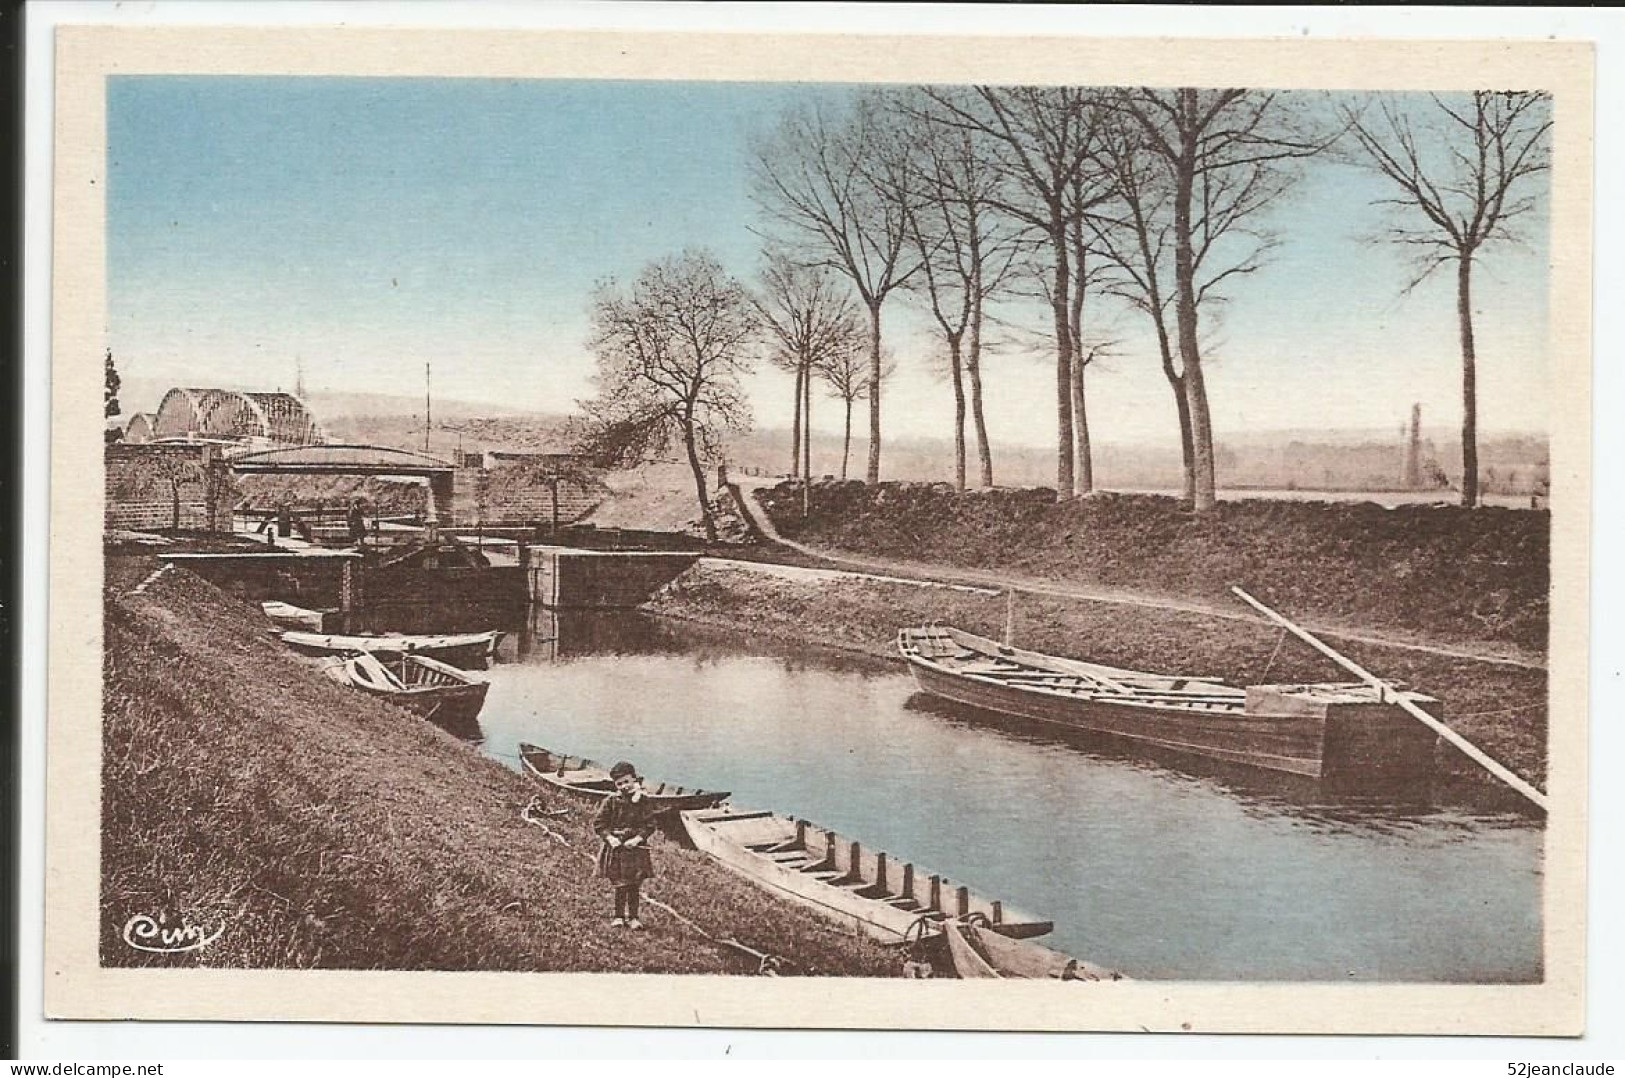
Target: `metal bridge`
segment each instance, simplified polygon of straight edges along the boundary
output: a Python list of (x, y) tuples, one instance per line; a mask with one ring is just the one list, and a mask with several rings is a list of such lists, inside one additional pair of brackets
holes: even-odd
[(232, 456), (229, 461), (232, 471), (238, 475), (253, 474), (368, 476), (408, 476), (425, 478), (430, 490), (433, 517), (445, 520), (450, 509), (453, 494), (455, 470), (451, 462), (422, 453), (382, 446), (337, 444), (312, 444), (264, 449)]

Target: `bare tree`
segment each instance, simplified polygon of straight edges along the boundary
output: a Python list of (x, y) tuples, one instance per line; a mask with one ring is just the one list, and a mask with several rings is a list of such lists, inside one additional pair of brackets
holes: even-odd
[(1461, 502), (1476, 506), (1479, 495), (1477, 440), (1476, 350), (1472, 313), (1471, 278), (1475, 258), (1489, 245), (1518, 239), (1517, 222), (1539, 205), (1542, 191), (1526, 181), (1550, 169), (1550, 98), (1542, 92), (1476, 91), (1470, 95), (1430, 96), (1431, 105), (1412, 110), (1393, 97), (1380, 98), (1374, 115), (1345, 109), (1352, 140), (1359, 146), (1365, 164), (1389, 180), (1398, 193), (1378, 203), (1394, 209), (1394, 222), (1380, 238), (1415, 252), (1419, 269), (1405, 290), (1410, 291), (1441, 267), (1455, 263), (1463, 397)]
[(907, 138), (894, 121), (882, 90), (860, 96), (844, 117), (831, 117), (821, 104), (789, 110), (772, 136), (756, 147), (753, 197), (769, 219), (811, 264), (829, 267), (849, 277), (869, 315), (870, 419), (867, 483), (879, 482), (881, 450), (881, 313), (885, 300), (917, 270), (918, 262), (912, 258), (906, 219), (912, 192), (911, 174), (906, 162)]
[(1117, 207), (1109, 217), (1089, 220), (1099, 250), (1117, 272), (1106, 284), (1106, 291), (1148, 316), (1153, 325), (1161, 367), (1175, 400), (1182, 457), (1183, 488), (1182, 501), (1187, 507), (1194, 506), (1195, 488), (1194, 456), (1189, 406), (1182, 368), (1175, 354), (1169, 323), (1174, 287), (1171, 279), (1170, 236), (1173, 218), (1169, 211), (1172, 189), (1139, 151), (1139, 142), (1133, 131), (1116, 124), (1105, 140), (1103, 156), (1115, 173)]
[(988, 137), (961, 124), (933, 122), (941, 114), (928, 98), (916, 94), (919, 104), (907, 107), (904, 114), (923, 121), (915, 144), (914, 165), (920, 179), (918, 195), (910, 213), (911, 231), (921, 259), (921, 272), (910, 285), (923, 295), (942, 334), (955, 397), (955, 470), (957, 487), (962, 490), (966, 483), (965, 423), (967, 408), (966, 381), (969, 385), (969, 409), (974, 425), (982, 486), (992, 486), (992, 463), (983, 402), (982, 342), (986, 304), (1005, 286), (1024, 244), (1023, 230), (995, 208), (1002, 180), (992, 158)]
[(772, 342), (771, 361), (795, 375), (795, 397), (791, 477), (802, 473), (811, 479), (811, 404), (813, 380), (864, 336), (851, 295), (838, 284), (833, 273), (825, 268), (800, 265), (781, 252), (770, 252), (763, 273), (763, 289), (756, 306)]
[(1056, 353), (1057, 495), (1068, 498), (1077, 493), (1075, 463), (1074, 396), (1072, 365), (1076, 352), (1071, 321), (1073, 284), (1071, 221), (1108, 197), (1107, 175), (1095, 165), (1095, 149), (1101, 118), (1096, 92), (1080, 87), (981, 87), (968, 90), (927, 88), (922, 91), (932, 103), (934, 120), (982, 135), (998, 148), (997, 167), (1003, 181), (991, 203), (1001, 212), (1039, 232), (1049, 246), (1051, 278), (1046, 290), (1053, 318)]
[[(1257, 227), (1255, 220), (1297, 180), (1294, 161), (1323, 151), (1335, 138), (1320, 130), (1300, 102), (1274, 92), (1233, 89), (1171, 89), (1133, 88), (1113, 92), (1105, 100), (1132, 135), (1117, 147), (1142, 158), (1140, 166), (1164, 185), (1167, 238), (1172, 244), (1172, 293), (1181, 381), (1188, 417), (1193, 509), (1203, 513), (1215, 506), (1215, 458), (1199, 326), (1200, 306), (1227, 280), (1257, 271), (1275, 238)], [(1215, 249), (1223, 245), (1244, 247), (1221, 268), (1216, 268)]]
[[(868, 358), (864, 343), (857, 335), (846, 339), (843, 344), (826, 352), (818, 367), (818, 372), (830, 388), (832, 396), (844, 404), (843, 446), (840, 475), (843, 481), (848, 478), (850, 449), (852, 437), (852, 414), (855, 401), (865, 396), (868, 392), (870, 373)], [(883, 364), (882, 377), (888, 373)]]
[(593, 346), (597, 359), (597, 398), (581, 405), (591, 425), (583, 448), (590, 459), (603, 464), (626, 464), (664, 453), (674, 439), (682, 443), (693, 478), (706, 537), (717, 536), (701, 457), (715, 457), (727, 433), (749, 428), (749, 409), (740, 379), (749, 373), (759, 332), (757, 311), (745, 288), (708, 253), (691, 251), (646, 266), (628, 292), (608, 281), (597, 288), (592, 302)]

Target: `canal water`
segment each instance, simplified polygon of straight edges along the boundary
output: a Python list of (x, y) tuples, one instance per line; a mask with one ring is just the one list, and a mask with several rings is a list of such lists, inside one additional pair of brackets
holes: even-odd
[(631, 759), (645, 775), (683, 785), (732, 791), (735, 804), (806, 818), (1055, 922), (1051, 946), (1144, 979), (1468, 982), (1527, 982), (1541, 979), (1541, 830), (1515, 814), (1329, 796), (1310, 783), (1144, 755), (1060, 731), (966, 710), (921, 695), (902, 665), (635, 614), (542, 617), (530, 635), (505, 640), (481, 720), (483, 750), (516, 768), (520, 740), (603, 761)]

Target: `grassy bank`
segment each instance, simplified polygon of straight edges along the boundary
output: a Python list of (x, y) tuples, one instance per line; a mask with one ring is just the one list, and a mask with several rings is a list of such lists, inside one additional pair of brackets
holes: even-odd
[[(936, 621), (994, 637), (1003, 635), (1005, 600), (958, 590), (863, 580), (800, 580), (752, 570), (701, 563), (679, 578), (648, 606), (654, 612), (896, 659), (895, 638), (898, 627)], [(1265, 625), (1142, 606), (1025, 596), (1017, 606), (1015, 628), (1021, 646), (1125, 667), (1223, 678), (1233, 683), (1347, 680), (1347, 676), (1308, 647)], [(1441, 698), (1450, 725), (1536, 783), (1544, 779), (1546, 734), (1546, 676), (1542, 671), (1456, 658), (1412, 650), (1339, 640), (1337, 646), (1369, 669)], [(1452, 752), (1441, 752), (1440, 765), (1447, 771), (1471, 775), (1474, 767)]]
[[(257, 613), (183, 571), (168, 570), (139, 595), (128, 594), (145, 565), (109, 565), (106, 603), (101, 957), (107, 965), (709, 973), (753, 971), (751, 964), (656, 908), (646, 908), (647, 934), (608, 926), (609, 894), (586, 859), (594, 848), (584, 808), (547, 820), (568, 847), (518, 817), (535, 790), (528, 781), (414, 716), (329, 682), (266, 635)], [(706, 930), (785, 958), (791, 972), (881, 976), (896, 973), (895, 957), (739, 880), (699, 855), (663, 841), (655, 851), (659, 877), (645, 890)], [(226, 929), (210, 947), (182, 955), (146, 954), (123, 943), (121, 929), (131, 917), (162, 913)]]
[(758, 495), (780, 531), (790, 539), (856, 553), (979, 569), (1002, 569), (1061, 581), (1137, 590), (1147, 594), (1233, 605), (1227, 589), (1234, 583), (1295, 616), (1352, 629), (1398, 631), (1442, 643), (1505, 642), (1543, 654), (1547, 639), (1550, 515), (1544, 511), (1423, 505), (1387, 509), (1374, 504), (1254, 500), (1222, 501), (1211, 514), (1188, 514), (1173, 498), (1114, 494), (1059, 503), (1046, 489), (956, 493), (944, 484), (815, 483), (808, 517), (802, 518), (801, 490), (786, 483)]

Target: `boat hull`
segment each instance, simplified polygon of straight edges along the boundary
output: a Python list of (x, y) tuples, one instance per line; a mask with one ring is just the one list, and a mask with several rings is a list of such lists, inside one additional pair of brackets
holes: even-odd
[(975, 916), (984, 919), (994, 932), (1020, 938), (1042, 935), (1053, 929), (1053, 923), (1003, 906), (908, 864), (895, 861), (813, 825), (763, 812), (734, 813), (718, 810), (682, 812), (681, 819), (693, 845), (736, 873), (834, 921), (884, 943), (902, 943), (919, 932), (918, 924), (935, 925), (951, 919)]
[(490, 687), (489, 683), (449, 665), (421, 656), (406, 656), (398, 662), (399, 675), (388, 669), (378, 657), (364, 653), (349, 659), (328, 658), (322, 661), (330, 677), (368, 695), (413, 712), (460, 737), (476, 738), (480, 735), (477, 720)]
[(910, 661), (910, 668), (918, 688), (923, 692), (970, 707), (1122, 738), (1159, 748), (1317, 778), (1321, 777), (1323, 730), (1318, 722), (1251, 722), (1227, 716), (1219, 719), (1145, 705), (1121, 705), (1047, 698), (1018, 689), (981, 684)]
[(282, 634), (283, 641), (303, 653), (319, 655), (351, 655), (365, 652), (387, 659), (410, 655), (424, 655), (464, 669), (484, 669), (489, 665), (502, 635), (499, 631), (451, 636), (365, 636), (325, 634), (297, 631), (289, 631)]
[[(533, 779), (562, 795), (586, 804), (597, 805), (616, 792), (613, 783), (606, 770), (585, 760), (575, 760), (575, 767), (564, 766), (562, 770), (555, 770), (562, 764), (567, 765), (572, 761), (533, 745), (521, 744), (520, 755), (524, 770)], [(713, 808), (730, 797), (729, 791), (682, 790), (668, 791), (667, 784), (659, 783), (652, 791), (645, 782), (645, 794), (657, 814)]]
[[(899, 646), (920, 691), (968, 707), (1081, 730), (1188, 755), (1323, 780), (1353, 778), (1393, 781), (1418, 779), (1430, 771), (1436, 736), (1396, 707), (1362, 699), (1344, 686), (1259, 686), (1241, 689), (1206, 680), (1161, 678), (1019, 651), (954, 630), (903, 630)], [(918, 640), (951, 640), (976, 657), (961, 671), (921, 650)], [(1149, 680), (1166, 688), (1136, 695), (1080, 686), (1092, 672), (1107, 681)], [(1008, 665), (998, 676), (980, 673), (983, 657)]]
[(983, 932), (975, 924), (953, 923), (944, 926), (943, 942), (955, 974), (962, 979), (997, 978), (1026, 979), (1052, 979), (1070, 981), (1104, 981), (1125, 979), (1119, 974), (1028, 940), (1013, 939), (993, 932)]
[(360, 685), (361, 690), (379, 699), (398, 705), (439, 724), (463, 727), (475, 724), (489, 690), (489, 685), (483, 683), (469, 685), (397, 692), (386, 692)]

